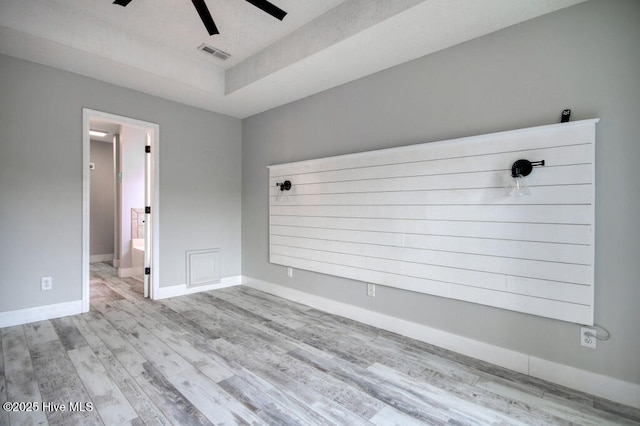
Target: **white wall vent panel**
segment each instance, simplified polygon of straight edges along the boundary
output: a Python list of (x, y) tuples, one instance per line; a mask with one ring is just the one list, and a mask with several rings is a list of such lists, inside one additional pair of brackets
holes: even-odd
[[(595, 129), (598, 119), (593, 119), (361, 153), (270, 166), (270, 262), (291, 267), (583, 324), (593, 324), (594, 265)], [(511, 178), (511, 165), (518, 159), (546, 162), (525, 178), (532, 195), (517, 197), (508, 196), (504, 186)], [(290, 190), (281, 190), (285, 181), (291, 181)]]
[(187, 264), (186, 284), (188, 288), (219, 283), (221, 279), (220, 276), (220, 256), (219, 249), (209, 249), (205, 250), (194, 250), (186, 252), (186, 266)]

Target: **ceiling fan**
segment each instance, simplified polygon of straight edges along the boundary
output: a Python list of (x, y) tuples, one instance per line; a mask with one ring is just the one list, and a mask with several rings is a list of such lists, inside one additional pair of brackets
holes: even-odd
[[(220, 34), (216, 25), (206, 5), (205, 0), (191, 0), (198, 13), (210, 36), (211, 35)], [(268, 1), (264, 0), (245, 0), (248, 2), (274, 17), (282, 21), (287, 14), (287, 13)], [(133, 0), (116, 0), (112, 3), (125, 7)]]

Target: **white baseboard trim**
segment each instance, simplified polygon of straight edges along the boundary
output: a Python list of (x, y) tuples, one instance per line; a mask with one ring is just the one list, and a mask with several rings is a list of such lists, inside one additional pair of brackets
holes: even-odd
[(184, 284), (166, 287), (161, 287), (154, 293), (154, 299), (156, 300), (185, 295), (206, 291), (214, 290), (238, 285), (242, 284), (242, 276), (238, 275), (238, 276), (225, 277), (218, 283), (193, 287), (188, 287)]
[(591, 372), (562, 364), (531, 356), (530, 359), (530, 370), (529, 375), (610, 400), (622, 404), (640, 409), (640, 385), (596, 373)]
[(17, 310), (4, 312), (0, 312), (0, 328), (47, 320), (82, 313), (82, 300), (62, 303), (36, 307)]
[(113, 261), (113, 257), (114, 257), (113, 253), (109, 254), (93, 255), (90, 256), (90, 263), (104, 262)]
[(123, 278), (129, 277), (133, 277), (135, 275), (139, 275), (143, 274), (143, 267), (132, 267), (128, 268), (118, 268), (118, 277)]
[(640, 385), (539, 358), (419, 324), (307, 293), (277, 284), (242, 276), (242, 284), (277, 296), (310, 306), (314, 308), (421, 341), (525, 374), (626, 405), (640, 409)]

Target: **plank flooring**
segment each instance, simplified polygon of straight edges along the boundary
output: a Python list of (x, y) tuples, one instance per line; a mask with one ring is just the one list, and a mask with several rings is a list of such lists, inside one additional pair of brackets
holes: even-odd
[(432, 424), (484, 425), (640, 424), (640, 411), (505, 369), (241, 286), (160, 301), (143, 300), (140, 281), (118, 278), (115, 269), (104, 263), (92, 265), (90, 313), (1, 329), (0, 350), (0, 401), (49, 403), (48, 409), (29, 412), (0, 412), (0, 425), (248, 425), (409, 425)]

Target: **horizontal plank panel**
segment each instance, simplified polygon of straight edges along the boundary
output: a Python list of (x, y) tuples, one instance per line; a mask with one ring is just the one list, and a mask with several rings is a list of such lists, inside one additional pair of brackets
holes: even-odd
[[(593, 322), (593, 299), (594, 151), (596, 119), (559, 125), (552, 125), (328, 158), (270, 166), (269, 189), (270, 258), (271, 262), (354, 279), (540, 315), (588, 324)], [(522, 158), (546, 161), (524, 179), (533, 194), (527, 197), (511, 197), (508, 188), (512, 181), (510, 167), (513, 162)], [(281, 191), (278, 184), (286, 180), (292, 181), (291, 190)]]
[(410, 159), (416, 161), (467, 156), (477, 156), (495, 153), (525, 151), (532, 149), (539, 148), (575, 145), (594, 142), (595, 138), (594, 128), (598, 120), (584, 120), (579, 122), (565, 123), (561, 125), (551, 125), (468, 137), (379, 150), (270, 166), (270, 172), (273, 177), (302, 173), (397, 163), (403, 163)]
[(389, 259), (370, 258), (362, 256), (281, 246), (273, 244), (271, 248), (272, 253), (291, 257), (297, 256), (303, 259), (312, 260), (329, 264), (358, 267), (364, 269), (398, 275), (410, 276), (416, 278), (431, 279), (435, 281), (473, 286), (477, 284), (487, 288), (504, 291), (506, 287), (506, 280), (505, 275), (492, 273), (414, 263)]
[(592, 296), (592, 286), (578, 285), (571, 284), (555, 281), (550, 281), (512, 276), (506, 276), (507, 292), (511, 293), (569, 302), (585, 305), (590, 305)]
[(479, 255), (475, 254), (460, 253), (389, 246), (323, 240), (294, 237), (274, 236), (270, 242), (274, 245), (352, 255), (362, 256), (374, 259), (389, 259), (434, 266), (441, 266), (454, 269), (469, 270), (549, 280), (561, 281), (576, 284), (588, 285), (591, 283), (590, 266), (554, 262)]
[(591, 223), (592, 207), (588, 205), (567, 206), (561, 205), (542, 206), (538, 205), (513, 205), (429, 206), (377, 206), (373, 208), (366, 206), (289, 206), (276, 205), (271, 207), (271, 214), (282, 216), (306, 216), (352, 218), (380, 218), (414, 220), (440, 220), (486, 222), (552, 223), (581, 224)]
[[(569, 192), (565, 186), (541, 186), (531, 187), (532, 193), (531, 197), (507, 197), (505, 188), (458, 189), (436, 190), (415, 190), (380, 192), (336, 194), (287, 194), (289, 199), (280, 204), (284, 205), (380, 205), (385, 204), (400, 205), (483, 204), (499, 205), (504, 204), (589, 204), (592, 200), (592, 188), (590, 184), (575, 184)], [(272, 195), (272, 203), (281, 203), (275, 201), (275, 197), (282, 194)]]
[(566, 244), (556, 244), (550, 249), (550, 244), (527, 241), (519, 241), (427, 235), (381, 232), (374, 231), (364, 232), (353, 230), (272, 225), (271, 230), (272, 236), (294, 236), (323, 240), (385, 245), (418, 249), (448, 251), (494, 256), (590, 265), (592, 260), (589, 246)]
[(500, 292), (479, 288), (474, 288), (455, 286), (451, 286), (450, 293), (452, 298), (470, 302), (483, 304), (505, 309), (576, 323), (590, 323), (589, 319), (591, 310), (590, 306), (567, 302), (534, 297), (504, 292)]
[(333, 265), (329, 268), (323, 263), (316, 260), (302, 259), (276, 255), (271, 255), (271, 263), (290, 266), (295, 268), (333, 275), (366, 282), (374, 282), (371, 278), (381, 279), (380, 284), (411, 291), (487, 305), (510, 310), (572, 322), (583, 323), (589, 323), (590, 306), (562, 301), (557, 301), (518, 294), (501, 292), (446, 283), (439, 283), (432, 280), (381, 273), (377, 273), (352, 267), (337, 265)]
[[(448, 290), (449, 286), (460, 286), (464, 288), (479, 287), (470, 285), (451, 283), (420, 277), (401, 275), (343, 264), (327, 263), (321, 260), (287, 256), (273, 253), (270, 259), (272, 263), (290, 266), (295, 268), (319, 272), (366, 282), (370, 282), (443, 297), (453, 297)], [(514, 277), (506, 277), (507, 283), (506, 291), (513, 294), (544, 299), (553, 299), (574, 304), (582, 304), (587, 305), (591, 298), (590, 290), (588, 286), (572, 285), (563, 283)], [(501, 291), (497, 289), (488, 289), (494, 291)]]
[(271, 215), (271, 225), (302, 226), (335, 229), (351, 229), (363, 232), (376, 231), (425, 235), (496, 239), (589, 245), (591, 230), (591, 225), (506, 223), (484, 223), (482, 227), (478, 227), (476, 223), (447, 221), (414, 220), (410, 221), (399, 219), (374, 219), (352, 218), (283, 216)]
[[(394, 177), (375, 179), (355, 179), (342, 182), (336, 182), (312, 184), (298, 184), (295, 177), (290, 177), (293, 187), (285, 195), (331, 194), (385, 192), (428, 190), (441, 190), (479, 188), (504, 188), (510, 181), (510, 171), (503, 170), (468, 173), (452, 173), (448, 174)], [(593, 178), (591, 166), (587, 164), (579, 164), (575, 165), (554, 167), (550, 166), (541, 167), (526, 178), (528, 186), (553, 185), (571, 185), (592, 183)], [(276, 196), (282, 192), (275, 184), (271, 186), (271, 195)]]
[[(560, 147), (550, 147), (542, 149), (490, 154), (481, 157), (469, 156), (456, 158), (434, 159), (423, 161), (416, 161), (410, 158), (407, 162), (396, 164), (390, 164), (333, 170), (291, 174), (285, 177), (293, 180), (296, 185), (312, 184), (349, 181), (354, 180), (381, 179), (397, 177), (403, 177), (450, 174), (453, 169), (458, 173), (472, 173), (492, 171), (493, 172), (508, 173), (512, 164), (520, 158), (537, 158), (544, 159), (548, 167), (567, 166), (579, 164), (587, 164), (591, 162), (590, 144), (577, 145)], [(270, 179), (270, 186), (275, 187), (277, 182), (283, 181), (283, 176), (275, 176)]]
[(270, 258), (271, 263), (289, 266), (295, 268), (337, 276), (365, 282), (374, 282), (379, 284), (411, 291), (429, 294), (444, 297), (449, 297), (449, 283), (440, 282), (433, 280), (416, 277), (387, 273), (383, 271), (376, 271), (353, 266), (334, 264), (329, 264), (317, 260), (281, 255), (273, 253)]

